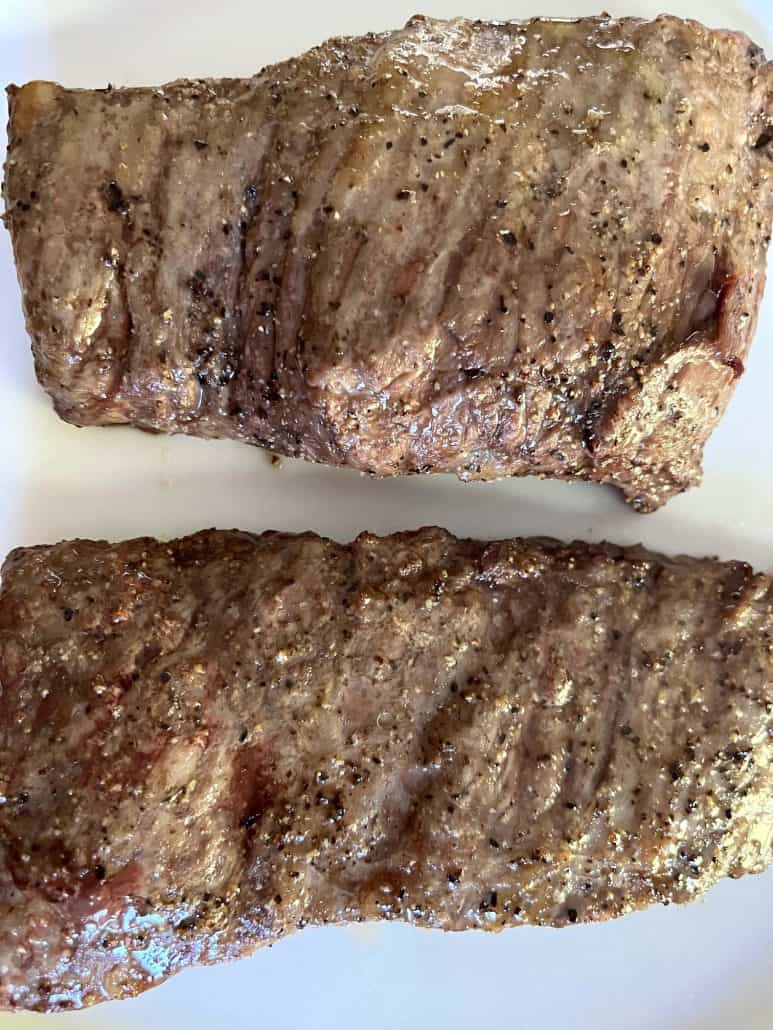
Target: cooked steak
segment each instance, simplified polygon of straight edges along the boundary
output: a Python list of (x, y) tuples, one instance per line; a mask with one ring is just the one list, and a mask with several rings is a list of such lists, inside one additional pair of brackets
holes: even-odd
[(700, 479), (702, 450), (744, 368), (763, 287), (772, 209), (773, 68), (747, 37), (670, 17), (649, 21), (605, 17), (574, 21), (482, 22), (413, 18), (402, 31), (333, 41), (248, 79), (178, 81), (161, 88), (76, 91), (43, 81), (12, 89), (6, 204), (38, 373), (63, 418), (78, 424), (130, 423), (147, 429), (244, 440), (287, 454), (383, 474), (450, 470), (467, 479), (532, 474), (614, 482), (638, 510), (650, 510)]
[(145, 539), (115, 544), (82, 541), (15, 551), (4, 566), (0, 607), (0, 997), (7, 1008), (62, 1009), (135, 994), (188, 965), (235, 957), (306, 925), (390, 918), (447, 929), (578, 923), (610, 918), (650, 904), (691, 901), (722, 877), (763, 870), (770, 860), (773, 802), (772, 580), (739, 563), (664, 558), (636, 549), (523, 540), (484, 544), (427, 529), (380, 539), (369, 534), (344, 547), (319, 537), (210, 531), (167, 544)]

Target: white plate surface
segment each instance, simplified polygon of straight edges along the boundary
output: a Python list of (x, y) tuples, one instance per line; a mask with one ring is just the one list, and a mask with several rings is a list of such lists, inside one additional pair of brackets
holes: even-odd
[[(58, 421), (34, 380), (8, 236), (0, 230), (0, 323), (3, 327), (0, 397), (0, 549), (73, 537), (173, 536), (208, 526), (316, 531), (346, 541), (364, 528), (384, 532), (438, 523), (458, 534), (487, 538), (535, 533), (592, 540), (639, 541), (665, 551), (744, 558), (764, 570), (773, 570), (773, 435), (770, 414), (773, 379), (773, 289), (768, 293), (748, 370), (706, 454), (705, 484), (650, 517), (628, 511), (613, 491), (601, 487), (528, 481), (466, 486), (448, 477), (372, 482), (354, 473), (284, 461), (276, 471), (263, 452), (235, 444), (147, 436), (129, 429), (75, 429)], [(56, 1018), (56, 1028), (269, 1028), (276, 1030), (389, 1030), (405, 1027), (458, 1030), (483, 1022), (491, 1030), (582, 1028), (601, 1030), (660, 1028), (769, 1030), (773, 1024), (773, 871), (720, 886), (704, 902), (685, 909), (654, 909), (610, 924), (562, 930), (530, 929), (450, 935), (399, 926), (309, 930), (235, 965), (186, 972), (138, 999)], [(72, 86), (156, 84), (181, 76), (247, 75), (267, 64), (298, 53), (329, 36), (398, 27), (419, 8), (419, 0), (325, 0), (0, 0), (0, 81), (52, 78)], [(772, 0), (674, 0), (671, 12), (746, 31), (773, 56)], [(561, 0), (423, 0), (422, 14), (495, 18), (592, 13), (592, 8)], [(628, 6), (612, 4), (613, 13), (655, 16), (661, 3), (633, 0)], [(0, 1026), (39, 1027), (45, 1018), (4, 1016)]]

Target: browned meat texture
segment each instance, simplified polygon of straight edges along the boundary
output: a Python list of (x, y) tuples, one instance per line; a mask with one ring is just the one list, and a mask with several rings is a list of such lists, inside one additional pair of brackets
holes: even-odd
[(771, 214), (773, 68), (747, 37), (672, 18), (489, 23), (416, 17), (403, 30), (331, 42), (247, 79), (179, 81), (160, 88), (78, 91), (39, 81), (10, 91), (10, 139), (5, 198), (38, 373), (63, 418), (78, 424), (128, 423), (154, 430), (241, 439), (286, 454), (382, 474), (452, 470), (465, 479), (533, 474), (614, 482), (639, 510), (650, 510), (700, 479), (702, 449), (743, 371), (763, 288)]
[(773, 813), (771, 646), (773, 583), (744, 564), (662, 557), (637, 549), (519, 540), (485, 544), (429, 529), (380, 539), (366, 534), (347, 547), (317, 537), (209, 531), (165, 545), (146, 538), (116, 545), (82, 541), (15, 551), (5, 564), (0, 602), (0, 996), (7, 1007), (59, 1009), (135, 994), (188, 965), (235, 957), (306, 925), (392, 918), (444, 929), (553, 925), (608, 919), (650, 904), (692, 901), (722, 877), (763, 870), (770, 860)]

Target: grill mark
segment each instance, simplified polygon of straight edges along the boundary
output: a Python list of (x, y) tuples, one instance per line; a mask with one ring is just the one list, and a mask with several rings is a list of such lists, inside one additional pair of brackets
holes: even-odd
[[(488, 249), (484, 242), (487, 232), (493, 232), (491, 221), (491, 212), (487, 203), (478, 220), (458, 242), (447, 264), (436, 318), (443, 323), (443, 313), (463, 273), (467, 259), (478, 247), (485, 253)], [(502, 420), (501, 413), (497, 411), (494, 426), (486, 432), (486, 419), (475, 418), (476, 434), (472, 444), (475, 453), (481, 445), (481, 436), (487, 433), (489, 446), (497, 440)], [(507, 280), (517, 278), (521, 262), (520, 247), (505, 246), (502, 263), (506, 270)], [(485, 167), (496, 167), (497, 171), (489, 187), (488, 195), (493, 198), (502, 194), (505, 181), (505, 164), (493, 161)], [(463, 206), (476, 181), (478, 168), (472, 163), (466, 170), (466, 189), (455, 207)], [(504, 287), (500, 279), (493, 282), (493, 292), (489, 307), (495, 304), (500, 312), (502, 325), (507, 325), (508, 315), (501, 312), (500, 298), (503, 294)], [(451, 341), (454, 348), (468, 345), (467, 339), (461, 340), (446, 318), (445, 322), (446, 342)], [(518, 336), (518, 314), (520, 302), (508, 302), (510, 323), (515, 327), (514, 337)], [(467, 447), (466, 452), (467, 461), (479, 459)], [(435, 240), (443, 239), (444, 223), (437, 232)], [(514, 341), (509, 366), (514, 368), (515, 346)], [(450, 211), (446, 222), (454, 221)]]
[[(262, 423), (267, 415), (263, 404), (271, 380), (269, 367), (266, 373), (264, 386), (261, 391), (256, 378), (261, 377), (265, 366), (264, 354), (269, 344), (269, 337), (253, 330), (259, 296), (268, 297), (261, 302), (273, 306), (278, 287), (271, 281), (267, 290), (263, 282), (257, 290), (252, 279), (259, 260), (266, 260), (264, 255), (248, 261), (247, 244), (254, 237), (264, 211), (267, 195), (266, 177), (269, 157), (273, 151), (279, 131), (277, 123), (272, 121), (268, 137), (260, 153), (257, 164), (245, 178), (242, 194), (243, 200), (248, 191), (254, 190), (254, 198), (250, 192), (247, 225), (240, 217), (238, 243), (239, 258), (234, 290), (234, 310), (235, 334), (238, 344), (234, 349), (236, 372), (229, 384), (228, 401), (231, 410), (242, 408), (242, 402), (245, 411)], [(271, 433), (266, 431), (258, 443), (269, 446)], [(272, 319), (270, 333), (272, 348), (275, 329)], [(260, 393), (260, 401), (254, 398)]]
[[(314, 304), (314, 276), (315, 264), (305, 260), (303, 249), (318, 254), (329, 224), (320, 209), (320, 203), (327, 195), (338, 173), (347, 150), (356, 139), (355, 122), (352, 127), (345, 145), (341, 147), (328, 140), (327, 145), (331, 159), (327, 162), (319, 160), (319, 155), (323, 152), (319, 132), (315, 135), (298, 159), (298, 165), (303, 166), (306, 153), (316, 153), (318, 157), (315, 165), (314, 186), (315, 199), (314, 212), (308, 233), (294, 241), (298, 251), (296, 257), (291, 255), (291, 246), (287, 246), (286, 253), (290, 258), (288, 271), (284, 272), (281, 299), (283, 325), (287, 323), (287, 340), (294, 340), (295, 346), (287, 348), (285, 352), (293, 355), (298, 373), (304, 378), (303, 345), (301, 328), (308, 320), (313, 326)], [(290, 277), (300, 283), (301, 302), (292, 295), (286, 311), (282, 301), (288, 291), (284, 288), (285, 279)], [(361, 247), (358, 247), (349, 270), (350, 275)], [(304, 202), (309, 203), (306, 195)]]
[(408, 803), (401, 812), (391, 808), (384, 822), (389, 831), (370, 857), (373, 862), (383, 861), (391, 865), (401, 853), (420, 856), (417, 871), (433, 861), (431, 844), (425, 843), (427, 835), (426, 828), (422, 828), (422, 795), (431, 789), (433, 782), (442, 781), (446, 771), (442, 765), (436, 767), (433, 759), (439, 752), (440, 729), (453, 713), (467, 715), (467, 721), (451, 718), (452, 729), (456, 732), (469, 726), (470, 716), (460, 710), (457, 696), (450, 691), (454, 679), (450, 679), (441, 697), (422, 719), (413, 736), (410, 756), (405, 763), (404, 770), (415, 769), (433, 770), (422, 775), (420, 789), (414, 784), (406, 792)]
[(238, 418), (241, 413), (238, 397), (238, 387), (241, 380), (247, 346), (241, 307), (242, 298), (249, 270), (247, 266), (247, 240), (255, 220), (256, 212), (260, 207), (257, 191), (255, 187), (249, 184), (243, 191), (243, 202), (248, 214), (247, 221), (240, 217), (238, 238), (239, 255), (231, 293), (231, 319), (225, 324), (230, 326), (229, 334), (231, 342), (229, 347), (224, 342), (223, 351), (230, 366), (230, 374), (228, 379), (220, 388), (223, 398), (222, 405), (231, 417)]
[[(275, 311), (271, 321), (272, 325), (271, 340), (271, 354), (269, 380), (271, 384), (281, 383), (284, 367), (284, 356), (287, 349), (281, 342), (280, 333), (288, 337), (290, 330), (286, 329), (281, 318), (283, 311), (283, 299), (287, 292), (286, 288), (287, 280), (287, 268), (294, 242), (292, 231), (289, 227), (287, 231), (288, 238), (283, 240), (281, 264), (281, 270), (278, 277), (279, 282), (274, 294)], [(276, 403), (280, 398), (279, 389), (274, 384), (274, 393), (273, 402)], [(288, 448), (288, 452), (292, 457), (293, 453), (292, 448)], [(278, 319), (276, 308), (281, 313)]]
[[(443, 314), (452, 292), (458, 281), (466, 259), (481, 239), (483, 227), (488, 225), (491, 212), (484, 210), (473, 227), (469, 227), (466, 219), (458, 216), (468, 202), (468, 198), (474, 187), (476, 175), (474, 165), (467, 169), (465, 189), (457, 194), (456, 203), (446, 208), (444, 219), (438, 221), (437, 229), (432, 241), (433, 249), (446, 250), (449, 254), (444, 275), (440, 296), (435, 308), (434, 316), (444, 327), (447, 332), (458, 339), (448, 319), (443, 320)], [(452, 246), (447, 243), (453, 235), (449, 228), (456, 224), (462, 228), (456, 230), (456, 238)], [(495, 185), (502, 182), (503, 173), (500, 168), (499, 179), (495, 180)], [(436, 246), (439, 240), (445, 241), (442, 249)]]
[(262, 209), (262, 198), (258, 191), (257, 183), (262, 181), (263, 169), (267, 147), (252, 179), (243, 189), (242, 196), (242, 206), (247, 210), (247, 218), (240, 217), (239, 224), (239, 259), (234, 293), (236, 298), (237, 308), (241, 308), (240, 302), (246, 282), (246, 276), (252, 269), (252, 265), (248, 265), (247, 258), (247, 242), (252, 232), (257, 212)]
[(349, 250), (349, 259), (344, 267), (345, 271), (341, 278), (341, 288), (339, 292), (339, 298), (344, 296), (355, 273), (362, 252), (369, 242), (369, 238), (364, 229), (359, 229), (355, 235), (356, 243)]
[[(162, 131), (161, 146), (157, 155), (147, 154), (143, 160), (145, 168), (157, 164), (157, 170), (147, 196), (147, 204), (149, 228), (153, 236), (146, 241), (149, 252), (153, 254), (153, 271), (146, 274), (149, 296), (161, 299), (163, 295), (159, 278), (159, 271), (163, 263), (163, 247), (161, 230), (166, 224), (165, 184), (170, 177), (170, 155), (168, 133)], [(142, 365), (143, 357), (139, 350), (140, 333), (135, 333), (135, 322), (129, 299), (129, 286), (126, 267), (132, 248), (138, 243), (133, 205), (127, 208), (129, 213), (123, 218), (122, 233), (122, 253), (116, 264), (116, 277), (126, 314), (126, 339), (120, 361), (121, 366), (114, 377), (110, 400), (114, 399), (123, 379), (130, 374), (133, 367)]]
[(174, 145), (168, 132), (162, 135), (160, 150), (158, 156), (158, 171), (154, 181), (153, 188), (149, 190), (149, 201), (150, 223), (152, 229), (158, 230), (153, 252), (155, 259), (154, 273), (155, 277), (154, 296), (161, 298), (163, 294), (160, 282), (160, 271), (163, 265), (165, 254), (164, 234), (162, 230), (167, 229), (168, 193), (167, 186), (171, 179), (172, 156), (174, 152)]
[(589, 790), (589, 797), (597, 796), (600, 788), (607, 780), (611, 772), (611, 763), (614, 742), (619, 736), (618, 728), (619, 718), (626, 699), (635, 696), (631, 674), (633, 649), (637, 638), (647, 626), (648, 619), (656, 608), (658, 595), (656, 589), (661, 569), (655, 568), (650, 571), (648, 587), (646, 591), (642, 587), (642, 592), (646, 597), (643, 614), (640, 610), (627, 635), (626, 644), (628, 678), (624, 688), (622, 681), (614, 695), (609, 716), (604, 722), (605, 732), (603, 736), (600, 751), (600, 756)]
[[(135, 360), (139, 334), (135, 332), (135, 322), (129, 295), (129, 284), (126, 266), (133, 248), (137, 241), (134, 205), (127, 200), (124, 191), (115, 180), (110, 180), (103, 189), (105, 202), (109, 211), (120, 217), (121, 255), (115, 259), (112, 255), (104, 260), (114, 269), (115, 281), (122, 310), (124, 323), (123, 332), (118, 335), (105, 333), (106, 326), (104, 316), (97, 334), (98, 340), (106, 336), (110, 340), (113, 363), (109, 384), (104, 397), (99, 399), (96, 406), (104, 412), (112, 413), (124, 379), (129, 376)], [(163, 225), (162, 208), (159, 203), (157, 218), (152, 216), (151, 225)], [(109, 303), (106, 295), (105, 314), (109, 316)], [(156, 256), (156, 247), (151, 250)], [(160, 295), (160, 291), (150, 291)]]
[[(524, 709), (520, 721), (521, 729), (514, 742), (515, 758), (513, 773), (513, 792), (519, 808), (528, 798), (525, 792), (529, 779), (527, 772), (532, 766), (533, 755), (530, 750), (529, 743), (535, 735), (535, 728), (539, 728), (540, 708), (534, 692), (530, 691), (528, 696), (524, 699)], [(541, 662), (538, 668), (535, 663), (530, 666), (530, 680), (537, 684), (543, 679), (550, 658), (545, 649), (540, 649)], [(527, 647), (515, 645), (515, 650), (534, 650), (534, 630), (532, 626)], [(542, 610), (546, 625), (551, 622), (546, 605)], [(549, 607), (555, 616), (555, 601)], [(543, 597), (543, 604), (547, 599)]]
[(231, 794), (233, 798), (233, 811), (237, 821), (238, 828), (243, 831), (245, 852), (248, 856), (252, 850), (252, 842), (266, 814), (271, 813), (274, 801), (278, 793), (278, 788), (273, 775), (269, 748), (261, 744), (240, 748), (236, 753), (233, 763)]
[[(421, 156), (424, 149), (419, 145), (419, 140), (427, 128), (422, 122), (407, 128), (403, 125), (398, 133), (398, 148), (390, 153), (390, 162), (392, 166), (409, 168), (413, 164), (415, 152)], [(430, 239), (422, 241), (405, 257), (399, 269), (395, 269), (398, 276), (404, 267), (424, 267), (427, 263), (427, 255), (435, 252), (438, 234), (437, 229)], [(427, 287), (428, 279), (419, 275), (411, 278), (407, 290), (401, 291), (402, 302), (406, 311), (411, 310), (421, 310), (420, 292)], [(397, 333), (405, 317), (404, 313), (395, 307), (392, 313), (392, 320), (389, 325), (387, 333)], [(431, 203), (430, 194), (418, 192), (419, 201), (427, 204)], [(414, 186), (419, 190), (418, 182)]]
[[(385, 164), (379, 177), (373, 170), (370, 184), (371, 188), (363, 209), (357, 212), (357, 217), (353, 217), (347, 210), (347, 204), (342, 205), (342, 224), (346, 226), (345, 233), (338, 233), (339, 246), (343, 245), (347, 251), (347, 260), (340, 265), (337, 280), (338, 289), (332, 302), (336, 311), (341, 307), (358, 266), (363, 250), (371, 240), (364, 226), (368, 218), (377, 218), (381, 209), (382, 192), (379, 188), (383, 178), (388, 178), (388, 170)], [(355, 120), (345, 128), (339, 128), (338, 133), (344, 135), (344, 144), (339, 148), (329, 140), (326, 147), (338, 158), (331, 164), (326, 180), (325, 197), (339, 174), (350, 165), (356, 165), (358, 159), (357, 152), (362, 126), (361, 122)], [(346, 336), (350, 323), (353, 334), (358, 334), (362, 325), (356, 311), (349, 311), (343, 322), (339, 322), (339, 328)], [(389, 322), (385, 321), (382, 331), (386, 339), (389, 334)], [(390, 160), (395, 160), (395, 151), (390, 154)], [(376, 125), (368, 128), (378, 129)], [(367, 320), (367, 309), (364, 314)], [(353, 293), (357, 296), (356, 288)]]
[(248, 262), (247, 257), (247, 243), (254, 231), (258, 213), (263, 211), (266, 198), (266, 192), (264, 180), (268, 156), (274, 146), (277, 130), (274, 126), (267, 141), (260, 154), (259, 161), (246, 180), (242, 192), (242, 201), (248, 212), (247, 223), (240, 217), (239, 226), (239, 259), (234, 291), (236, 312), (239, 318), (239, 335), (245, 341), (249, 340), (253, 313), (249, 301), (251, 293), (249, 283), (256, 261)]
[(119, 260), (115, 267), (115, 279), (125, 319), (125, 330), (120, 339), (123, 345), (117, 351), (113, 347), (113, 365), (110, 383), (105, 396), (100, 405), (103, 410), (110, 410), (118, 395), (124, 378), (128, 375), (131, 362), (131, 345), (134, 338), (134, 320), (131, 308), (128, 289), (128, 282), (124, 260)]

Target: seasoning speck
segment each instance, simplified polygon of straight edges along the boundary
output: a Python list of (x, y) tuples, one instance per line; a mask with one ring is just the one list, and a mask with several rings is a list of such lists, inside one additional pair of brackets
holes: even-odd
[(116, 181), (112, 179), (105, 188), (105, 193), (108, 209), (112, 212), (120, 214), (126, 214), (129, 209), (129, 205), (125, 198), (122, 190)]

